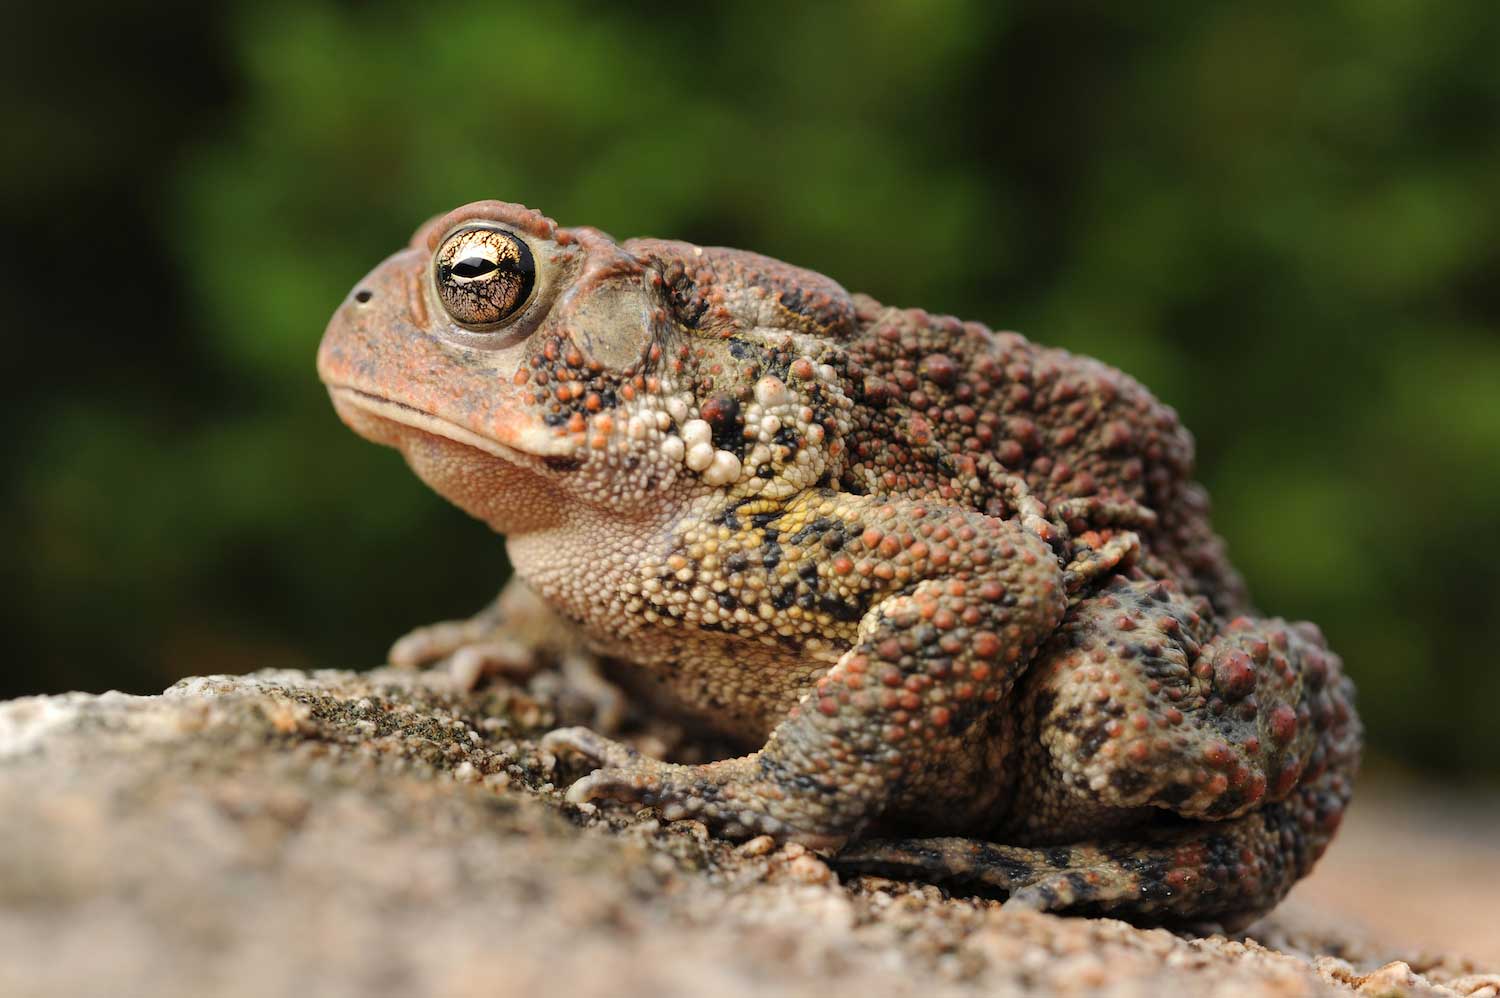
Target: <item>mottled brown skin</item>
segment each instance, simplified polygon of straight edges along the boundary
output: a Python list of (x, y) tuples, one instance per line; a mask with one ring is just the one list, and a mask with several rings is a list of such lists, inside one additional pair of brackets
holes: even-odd
[[(1235, 919), (1271, 908), (1324, 851), (1348, 801), (1360, 743), (1350, 684), (1313, 625), (1257, 618), (1208, 521), (1206, 497), (1192, 479), (1193, 443), (1172, 412), (1132, 379), (1100, 363), (954, 319), (882, 306), (819, 275), (750, 253), (657, 240), (615, 241), (591, 228), (566, 229), (521, 206), (481, 201), (433, 221), (359, 284), (328, 325), (318, 364), (341, 418), (367, 438), (399, 448), (415, 471), (440, 493), (505, 535), (517, 576), (560, 620), (529, 625), (539, 641), (577, 642), (618, 664), (632, 690), (744, 743), (749, 754), (705, 765), (666, 764), (582, 728), (553, 732), (548, 742), (600, 763), (568, 796), (660, 806), (666, 818), (695, 817), (727, 836), (770, 835), (840, 852), (844, 867), (990, 883), (1026, 907), (1108, 912), (1142, 920)], [(398, 661), (483, 655), (504, 608), (464, 624), (436, 625), (397, 644)]]

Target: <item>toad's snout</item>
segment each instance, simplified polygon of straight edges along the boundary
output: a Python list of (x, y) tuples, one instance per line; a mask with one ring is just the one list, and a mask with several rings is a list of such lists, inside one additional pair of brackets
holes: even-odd
[(319, 347), (317, 367), (320, 378), (328, 385), (361, 387), (362, 375), (367, 375), (406, 333), (424, 329), (428, 322), (428, 308), (421, 280), (425, 261), (424, 255), (414, 249), (407, 249), (390, 256), (356, 284), (329, 321)]

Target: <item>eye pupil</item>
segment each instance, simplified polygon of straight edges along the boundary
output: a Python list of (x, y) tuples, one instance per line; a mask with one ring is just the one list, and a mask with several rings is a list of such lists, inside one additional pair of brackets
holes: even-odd
[(453, 264), (451, 272), (458, 277), (466, 279), (473, 279), (492, 272), (499, 268), (494, 260), (476, 256), (465, 258)]

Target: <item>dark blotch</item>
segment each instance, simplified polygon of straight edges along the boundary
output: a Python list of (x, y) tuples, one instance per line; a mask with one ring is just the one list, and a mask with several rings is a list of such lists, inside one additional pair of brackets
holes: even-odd
[(1133, 796), (1146, 788), (1149, 784), (1150, 778), (1137, 770), (1128, 768), (1116, 768), (1110, 773), (1109, 781), (1121, 794), (1128, 797)]
[(823, 597), (819, 603), (819, 608), (836, 620), (844, 622), (852, 622), (859, 621), (865, 615), (865, 609), (859, 606), (829, 597)]

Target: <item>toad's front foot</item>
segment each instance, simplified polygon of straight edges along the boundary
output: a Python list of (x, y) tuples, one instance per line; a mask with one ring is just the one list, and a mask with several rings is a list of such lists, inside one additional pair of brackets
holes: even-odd
[(391, 665), (403, 668), (433, 667), (446, 669), (455, 687), (470, 692), (491, 676), (517, 681), (528, 680), (555, 665), (557, 670), (546, 690), (564, 704), (559, 713), (582, 717), (606, 731), (618, 728), (627, 708), (624, 697), (604, 675), (598, 658), (586, 649), (575, 629), (544, 604), (529, 587), (513, 580), (495, 601), (472, 617), (419, 627), (398, 640), (387, 654)]
[(570, 785), (566, 797), (572, 803), (607, 799), (631, 805), (658, 807), (666, 820), (695, 819), (729, 838), (745, 838), (768, 833), (783, 841), (796, 841), (816, 849), (837, 849), (848, 837), (803, 827), (782, 812), (787, 793), (776, 785), (758, 754), (701, 765), (685, 765), (658, 761), (584, 727), (557, 729), (543, 738), (542, 746), (550, 752), (574, 752), (602, 766)]
[(528, 626), (531, 621), (550, 619), (551, 613), (527, 587), (512, 582), (496, 600), (470, 618), (444, 621), (416, 628), (396, 641), (386, 655), (390, 664), (401, 668), (444, 667), (460, 690), (474, 689), (486, 677), (496, 675), (523, 680), (537, 671), (540, 656), (551, 650), (535, 637), (547, 634), (544, 626)]

